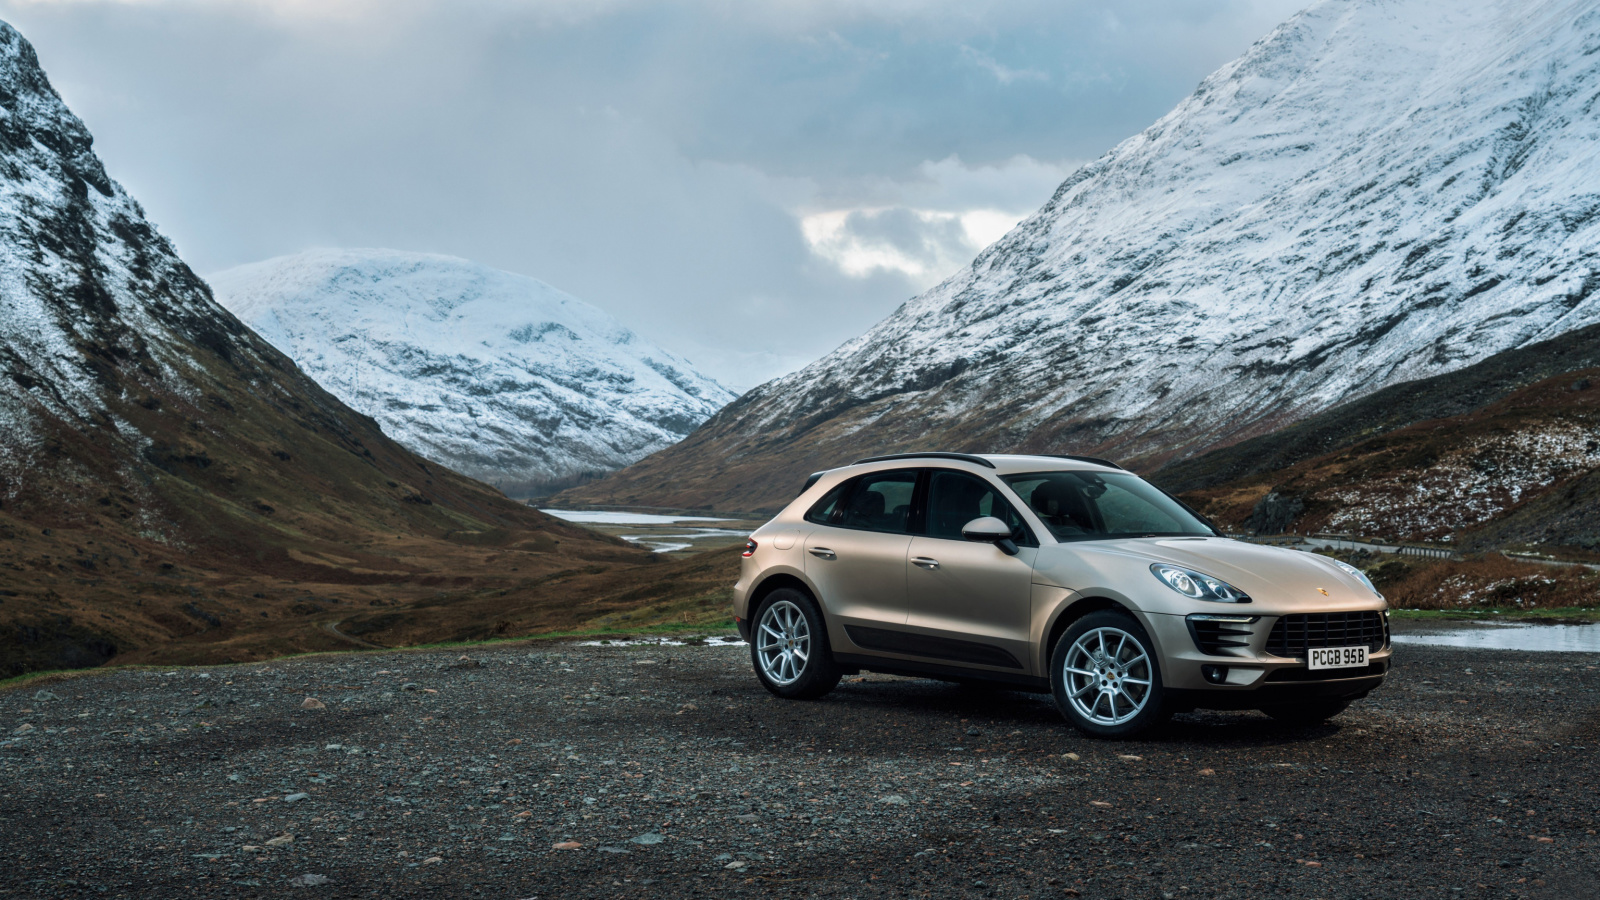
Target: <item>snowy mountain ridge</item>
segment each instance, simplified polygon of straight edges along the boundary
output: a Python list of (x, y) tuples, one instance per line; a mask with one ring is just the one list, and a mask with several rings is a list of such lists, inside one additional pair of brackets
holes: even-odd
[(620, 467), (677, 441), (732, 399), (734, 395), (682, 359), (640, 338), (603, 311), (537, 280), (450, 256), (371, 249), (320, 249), (237, 267), (209, 277), (220, 301), (342, 401), (377, 420), (391, 437), (410, 449), (468, 475), (513, 489)]
[[(708, 483), (681, 485), (668, 475), (684, 464), (671, 450), (612, 479), (572, 492), (571, 499), (744, 506), (776, 500), (798, 474), (868, 452), (912, 448), (1094, 453), (1148, 468), (1268, 431), (1393, 383), (1430, 376), (1600, 320), (1600, 24), (1600, 5), (1591, 0), (1470, 0), (1446, 5), (1413, 0), (1323, 0), (1286, 22), (1208, 78), (1169, 114), (1068, 178), (1044, 207), (948, 280), (904, 305), (872, 329), (805, 369), (752, 390), (683, 445), (742, 461), (752, 448), (782, 455), (763, 488), (730, 494)], [(749, 484), (758, 474), (740, 462), (717, 477)]]
[(6, 163), (0, 175), (0, 500), (15, 499), (36, 471), (39, 453), (60, 427), (98, 432), (129, 447), (149, 448), (152, 440), (125, 418), (119, 406), (160, 393), (197, 401), (202, 392), (190, 375), (196, 343), (244, 366), (270, 366), (273, 353), (213, 302), (204, 284), (177, 256), (171, 244), (145, 220), (142, 208), (108, 175), (93, 150), (93, 138), (50, 85), (30, 44), (10, 25), (0, 21), (0, 151)]

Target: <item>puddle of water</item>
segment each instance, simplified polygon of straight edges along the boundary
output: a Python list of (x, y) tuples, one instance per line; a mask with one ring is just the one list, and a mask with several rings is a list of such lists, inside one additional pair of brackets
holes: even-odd
[[(634, 646), (685, 646), (688, 641), (665, 637), (642, 637), (634, 639), (609, 639), (577, 642), (577, 646), (623, 647)], [(708, 636), (697, 642), (697, 646), (719, 647), (736, 646), (747, 646), (746, 642), (736, 637)]]
[(602, 511), (573, 511), (554, 509), (541, 509), (540, 511), (557, 518), (576, 523), (587, 524), (632, 525), (667, 525), (686, 522), (722, 522), (730, 520), (724, 518), (689, 516), (671, 516), (654, 514)]
[(1580, 625), (1527, 625), (1510, 623), (1479, 628), (1462, 628), (1446, 632), (1430, 633), (1423, 632), (1392, 635), (1392, 642), (1466, 648), (1509, 650), (1541, 652), (1600, 652), (1600, 623)]

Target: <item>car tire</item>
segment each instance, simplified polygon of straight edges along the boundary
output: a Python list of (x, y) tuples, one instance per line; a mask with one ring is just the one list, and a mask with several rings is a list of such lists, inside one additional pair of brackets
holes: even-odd
[(1158, 656), (1148, 634), (1134, 617), (1120, 610), (1100, 610), (1083, 616), (1068, 627), (1051, 650), (1050, 684), (1058, 709), (1071, 724), (1089, 736), (1110, 739), (1125, 739), (1138, 736), (1164, 723), (1171, 715), (1162, 681)]
[(1322, 700), (1293, 704), (1267, 707), (1260, 710), (1278, 721), (1290, 724), (1308, 725), (1320, 723), (1337, 715), (1347, 709), (1350, 704), (1349, 700)]
[(753, 666), (759, 681), (771, 694), (788, 699), (811, 700), (825, 696), (836, 687), (843, 674), (833, 659), (824, 618), (816, 602), (804, 592), (791, 588), (778, 588), (763, 598), (752, 617), (751, 653)]

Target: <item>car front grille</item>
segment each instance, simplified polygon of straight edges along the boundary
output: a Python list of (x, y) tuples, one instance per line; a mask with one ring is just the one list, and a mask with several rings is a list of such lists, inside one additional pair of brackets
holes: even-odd
[(1387, 628), (1381, 612), (1373, 611), (1356, 612), (1297, 614), (1280, 617), (1269, 634), (1266, 646), (1267, 653), (1284, 658), (1305, 658), (1307, 649), (1366, 645), (1370, 652), (1380, 651), (1387, 643)]

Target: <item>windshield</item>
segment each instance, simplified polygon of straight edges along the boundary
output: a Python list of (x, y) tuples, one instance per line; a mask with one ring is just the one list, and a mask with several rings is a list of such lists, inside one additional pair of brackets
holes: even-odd
[(1214, 536), (1214, 530), (1177, 501), (1131, 473), (1103, 473), (1088, 471), (1057, 471), (1003, 476), (1003, 480), (1028, 504), (1059, 541), (1190, 535)]

